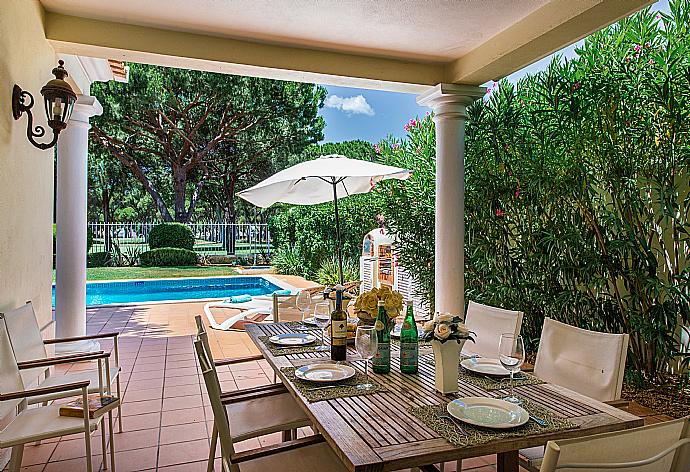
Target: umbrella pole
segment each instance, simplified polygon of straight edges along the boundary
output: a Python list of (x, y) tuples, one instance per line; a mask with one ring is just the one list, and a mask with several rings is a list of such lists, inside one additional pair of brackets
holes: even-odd
[(337, 243), (337, 251), (339, 268), (339, 276), (340, 284), (344, 286), (343, 269), (343, 265), (341, 243), (340, 227), (339, 216), (338, 204), (337, 191), (337, 183), (334, 177), (332, 181), (334, 202), (335, 216), (336, 229)]

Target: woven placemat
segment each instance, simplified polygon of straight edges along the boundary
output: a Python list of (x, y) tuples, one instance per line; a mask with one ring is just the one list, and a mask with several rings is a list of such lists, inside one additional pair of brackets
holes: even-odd
[(326, 388), (319, 388), (326, 386), (311, 382), (302, 380), (295, 377), (295, 367), (283, 367), (280, 370), (309, 402), (315, 402), (345, 397), (364, 395), (387, 391), (387, 389), (376, 382), (370, 376), (369, 381), (375, 387), (368, 390), (361, 390), (356, 387), (360, 384), (367, 383), (366, 375), (358, 371), (355, 376), (332, 387)]
[(321, 345), (321, 341), (318, 336), (315, 342), (305, 346), (289, 347), (284, 347), (276, 345), (270, 342), (269, 339), (272, 336), (258, 336), (258, 338), (269, 350), (274, 356), (283, 356), (287, 355), (304, 353), (315, 352), (315, 348)]
[[(459, 370), (459, 377), (460, 381), (469, 383), (479, 387), (486, 391), (492, 391), (505, 389), (509, 389), (511, 384), (509, 377), (503, 378), (494, 378), (477, 374), (460, 367)], [(542, 384), (546, 382), (531, 374), (523, 372), (514, 375), (513, 387), (517, 387)]]
[(532, 415), (545, 421), (546, 425), (542, 426), (531, 420), (519, 427), (507, 430), (496, 430), (460, 423), (467, 435), (462, 434), (460, 429), (454, 421), (437, 417), (438, 414), (447, 415), (447, 403), (417, 407), (410, 407), (408, 411), (428, 427), (452, 444), (459, 447), (477, 446), (498, 440), (535, 434), (551, 433), (559, 431), (574, 429), (579, 427), (573, 423), (524, 399), (522, 406)]

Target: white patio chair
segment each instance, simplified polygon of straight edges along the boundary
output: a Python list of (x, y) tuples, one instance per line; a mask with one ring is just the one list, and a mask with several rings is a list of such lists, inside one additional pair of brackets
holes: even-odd
[[(24, 445), (41, 440), (82, 433), (84, 434), (87, 472), (92, 472), (91, 433), (100, 421), (103, 430), (103, 415), (90, 420), (87, 408), (83, 417), (59, 416), (60, 405), (51, 405), (28, 408), (28, 399), (59, 393), (63, 396), (80, 395), (85, 405), (88, 401), (89, 381), (85, 380), (44, 387), (25, 389), (20, 370), (21, 364), (17, 363), (9, 338), (4, 317), (0, 316), (0, 418), (14, 418), (6, 425), (0, 428), (0, 449), (12, 448), (9, 472), (20, 472)], [(110, 450), (111, 470), (115, 472), (115, 468), (111, 426), (110, 430), (111, 440)], [(103, 446), (103, 465), (107, 466), (105, 440)], [(42, 367), (51, 360), (37, 361), (38, 366)], [(24, 363), (27, 369), (33, 367), (28, 363)]]
[[(48, 387), (85, 380), (89, 380), (89, 393), (104, 393), (104, 386), (110, 394), (110, 384), (115, 381), (117, 397), (121, 399), (121, 393), (118, 338), (119, 333), (114, 332), (68, 338), (50, 339), (43, 340), (31, 301), (27, 304), (3, 314), (14, 352), (19, 363), (47, 359), (49, 356), (46, 345), (90, 339), (113, 338), (114, 365), (110, 366), (109, 353), (102, 353), (97, 357), (85, 358), (97, 353), (86, 353), (59, 357), (63, 359), (73, 358), (72, 362), (92, 361), (96, 360), (99, 364), (97, 369), (64, 374), (57, 374), (51, 369), (52, 365), (38, 367), (22, 372), (24, 383), (30, 385), (37, 382), (39, 387)], [(57, 392), (31, 398), (28, 404), (43, 403), (65, 397), (64, 393)], [(118, 405), (118, 418), (119, 430), (122, 431), (122, 419), (121, 406)]]
[[(627, 353), (629, 336), (625, 334), (615, 334), (596, 332), (574, 327), (551, 319), (545, 318), (534, 368), (534, 374), (541, 379), (553, 384), (559, 385), (600, 401), (612, 403), (620, 399)], [(534, 447), (520, 450), (520, 462), (523, 467), (533, 472), (539, 471), (544, 453), (544, 447)]]
[(476, 334), (474, 343), (470, 342), (465, 343), (465, 347), (463, 350), (467, 354), (475, 354), (483, 357), (494, 358), (498, 358), (498, 345), (502, 333), (511, 333), (515, 335), (519, 335), (523, 318), (523, 313), (519, 311), (514, 311), (490, 306), (470, 301), (468, 305), (467, 314), (465, 318), (465, 323), (468, 328)]
[[(219, 390), (227, 415), (233, 419), (234, 427), (234, 441), (240, 441), (282, 431), (284, 441), (296, 439), (297, 428), (310, 426), (311, 422), (283, 385), (275, 384), (227, 392), (223, 392)], [(205, 357), (210, 363), (209, 368), (213, 371), (213, 375), (217, 379), (216, 367), (264, 359), (261, 355), (219, 360), (214, 361), (211, 352), (207, 333), (201, 317), (197, 315), (195, 319), (197, 326), (197, 339), (201, 342)], [(214, 459), (219, 430), (216, 424), (214, 413), (214, 419), (207, 470), (212, 471), (214, 467)]]
[[(270, 471), (293, 472), (346, 472), (346, 468), (320, 435), (311, 436), (300, 439), (293, 439), (283, 443), (265, 448), (236, 452), (233, 444), (246, 438), (241, 433), (241, 424), (245, 422), (255, 423), (263, 416), (270, 416), (273, 409), (258, 409), (252, 414), (239, 415), (230, 407), (246, 402), (256, 408), (261, 404), (267, 404), (272, 400), (264, 395), (257, 399), (247, 399), (253, 395), (227, 396), (222, 394), (214, 364), (207, 354), (203, 341), (198, 337), (194, 343), (210, 401), (221, 445), (221, 466), (223, 472), (261, 472)], [(267, 430), (261, 434), (267, 434)]]
[(601, 434), (582, 438), (552, 441), (547, 443), (541, 471), (545, 472), (586, 470), (591, 471), (622, 470), (634, 472), (687, 472), (690, 468), (690, 416), (676, 420), (628, 430)]

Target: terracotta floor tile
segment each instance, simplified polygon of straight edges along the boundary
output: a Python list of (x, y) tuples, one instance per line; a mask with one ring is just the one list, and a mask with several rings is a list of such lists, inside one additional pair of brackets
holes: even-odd
[(162, 410), (165, 411), (182, 409), (202, 407), (202, 398), (200, 394), (197, 395), (190, 395), (177, 397), (165, 398), (163, 400), (163, 406)]
[[(86, 464), (85, 457), (80, 458), (54, 462), (52, 461), (47, 464), (43, 472), (69, 472), (82, 471), (86, 470)], [(101, 464), (101, 455), (92, 455), (92, 466), (94, 471), (100, 470)]]
[(162, 412), (161, 423), (162, 426), (166, 426), (190, 423), (201, 422), (205, 421), (204, 408), (186, 408), (184, 409), (165, 411)]
[(122, 413), (123, 417), (126, 416), (135, 415), (158, 412), (161, 411), (161, 400), (144, 400), (146, 401), (128, 402), (123, 402), (122, 407)]
[(198, 376), (197, 367), (184, 367), (186, 368), (166, 369), (165, 372), (165, 378), (177, 377)]
[[(78, 439), (61, 440), (56, 446), (50, 458), (53, 461), (64, 461), (66, 460), (85, 457), (86, 453), (85, 446), (85, 442), (82, 435), (82, 438)], [(101, 452), (101, 441), (100, 432), (92, 433), (91, 440), (92, 457), (100, 456)]]
[(161, 388), (142, 389), (132, 388), (128, 388), (125, 393), (123, 398), (123, 402), (131, 402), (147, 400), (156, 400), (162, 398), (163, 394), (163, 389)]
[(155, 428), (159, 427), (161, 419), (161, 413), (159, 412), (127, 416), (123, 416), (123, 431), (132, 431)]
[(200, 439), (208, 439), (208, 434), (205, 423), (197, 422), (199, 423), (192, 423), (177, 425), (162, 427), (160, 434), (160, 444), (168, 444)]
[[(26, 445), (24, 448), (24, 453), (22, 463), (22, 467), (40, 464), (45, 464), (50, 458), (58, 443), (56, 442), (46, 443), (44, 440), (40, 445), (36, 446), (32, 445)], [(85, 446), (82, 440), (82, 448)]]
[(143, 372), (135, 372), (130, 375), (130, 380), (137, 380), (135, 381), (147, 380), (163, 378), (164, 377), (164, 373), (163, 369), (156, 369), (158, 370)]
[(158, 467), (162, 467), (167, 466), (202, 461), (207, 458), (209, 451), (208, 441), (205, 439), (180, 443), (165, 445), (160, 445), (159, 450)]
[(131, 450), (124, 452), (116, 452), (115, 456), (116, 470), (119, 472), (136, 472), (154, 468), (156, 467), (158, 451), (158, 447), (149, 447), (140, 449)]
[(159, 428), (148, 429), (135, 431), (126, 431), (114, 434), (115, 451), (125, 451), (155, 446), (158, 442), (159, 438)]
[(191, 384), (189, 385), (170, 386), (164, 389), (163, 393), (163, 397), (166, 398), (193, 395), (197, 395), (201, 393), (201, 386), (198, 384)]
[[(158, 472), (205, 472), (207, 469), (207, 461), (198, 461), (200, 462), (189, 463), (158, 468)], [(220, 464), (213, 470), (220, 471)]]
[(183, 385), (196, 384), (203, 382), (198, 375), (187, 375), (189, 376), (169, 377), (165, 378), (164, 386), (166, 387)]
[(158, 379), (138, 380), (130, 380), (127, 384), (127, 389), (142, 389), (159, 388), (163, 388), (163, 378), (156, 378)]

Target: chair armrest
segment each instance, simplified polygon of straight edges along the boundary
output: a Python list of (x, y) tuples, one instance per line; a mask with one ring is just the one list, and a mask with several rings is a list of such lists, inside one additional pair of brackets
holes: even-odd
[(33, 360), (18, 362), (17, 365), (20, 370), (41, 367), (48, 367), (54, 365), (102, 359), (110, 357), (110, 352), (98, 351), (97, 352), (78, 354)]
[(253, 361), (263, 360), (264, 358), (261, 354), (234, 358), (221, 359), (213, 361), (216, 367), (220, 366), (229, 365)]
[(267, 446), (242, 452), (231, 454), (231, 462), (235, 464), (257, 459), (268, 456), (301, 448), (323, 442), (324, 440), (323, 436), (319, 435), (314, 435), (307, 437)]
[(107, 338), (109, 337), (116, 338), (119, 336), (119, 332), (108, 332), (110, 333), (105, 333), (90, 335), (61, 338), (48, 339), (44, 340), (44, 344), (54, 344), (61, 343), (78, 341), (96, 339)]
[(285, 386), (281, 384), (273, 384), (273, 385), (229, 392), (221, 394), (221, 402), (226, 405), (243, 402), (254, 399), (270, 397), (271, 396), (283, 394), (287, 392), (287, 390)]
[(65, 391), (69, 391), (87, 388), (90, 382), (87, 380), (64, 384), (46, 387), (40, 387), (16, 392), (0, 393), (0, 401), (12, 400), (24, 398), (45, 395)]

